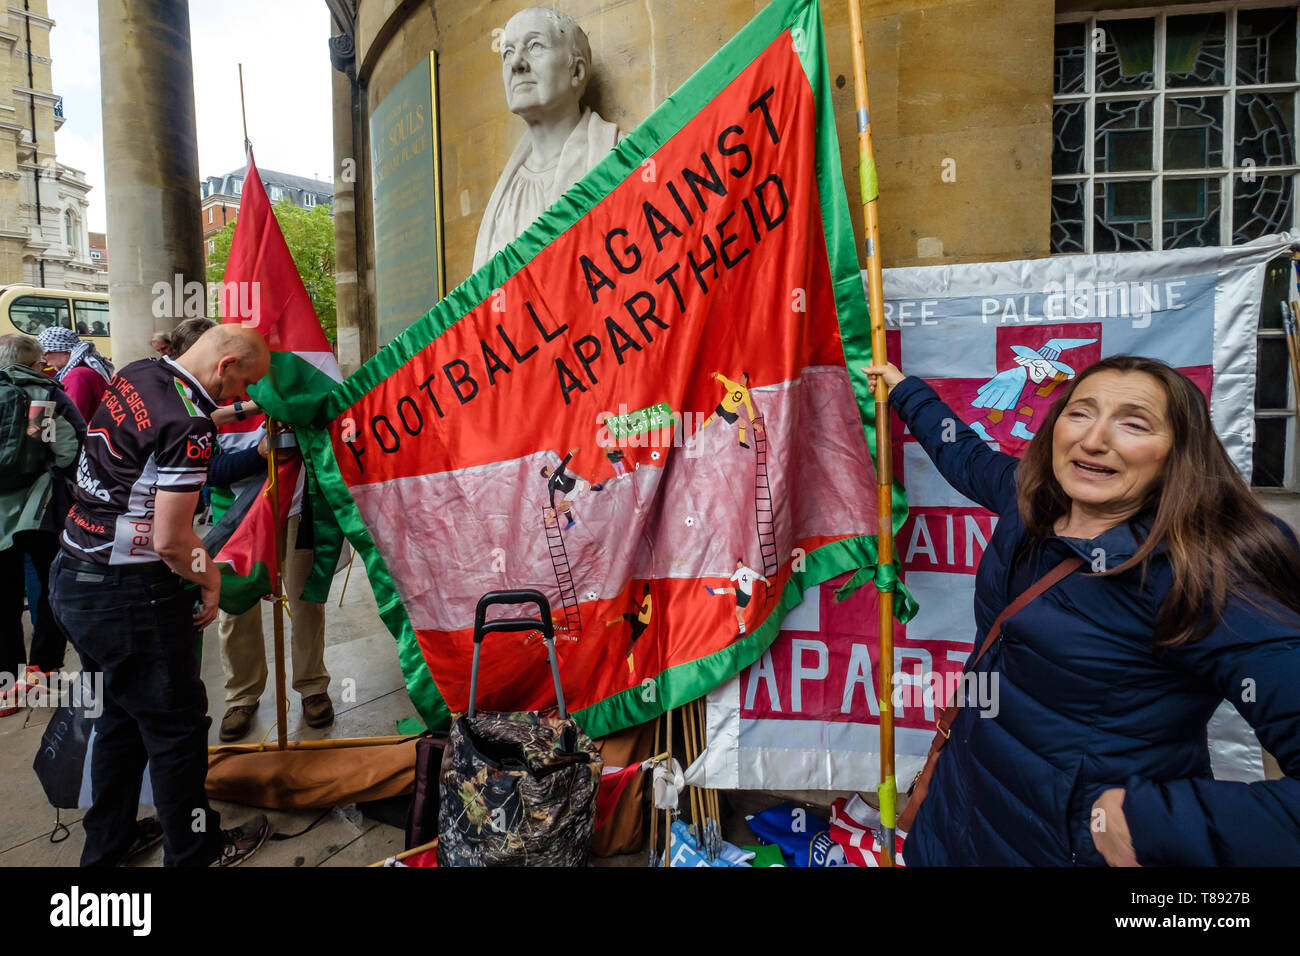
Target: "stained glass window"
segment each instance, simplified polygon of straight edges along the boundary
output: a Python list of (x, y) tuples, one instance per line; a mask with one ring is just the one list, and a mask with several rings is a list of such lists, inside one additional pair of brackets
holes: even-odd
[(1295, 177), (1300, 171), (1295, 128), (1300, 75), (1297, 70), (1297, 7), (1205, 10), (1184, 5), (1156, 15), (1130, 16), (1121, 13), (1075, 14), (1055, 26), (1051, 252), (1176, 248), (1205, 244), (1229, 244), (1292, 228), (1296, 223)]
[(1245, 85), (1287, 83), (1296, 80), (1296, 8), (1277, 8), (1260, 10), (1240, 10), (1237, 16), (1236, 67), (1237, 83)]
[(1058, 94), (1080, 92), (1084, 92), (1086, 73), (1086, 25), (1081, 23), (1057, 25), (1055, 33), (1055, 63), (1054, 92)]
[(1152, 125), (1153, 105), (1150, 99), (1137, 100), (1112, 100), (1098, 101), (1095, 106), (1096, 117), (1095, 169), (1099, 172), (1114, 172), (1152, 169)]
[(1085, 172), (1086, 151), (1084, 142), (1087, 130), (1086, 101), (1072, 102), (1054, 104), (1053, 128), (1054, 142), (1052, 158), (1052, 171), (1054, 175)]
[(1272, 176), (1259, 175), (1250, 180), (1242, 178), (1234, 183), (1232, 243), (1242, 243), (1289, 228), (1292, 219), (1294, 175)]
[(1151, 223), (1152, 211), (1151, 180), (1126, 181), (1107, 180), (1095, 183), (1095, 196), (1094, 251), (1103, 252), (1149, 250), (1153, 248)]
[(1155, 20), (1150, 18), (1098, 21), (1097, 28), (1102, 31), (1096, 52), (1096, 90), (1100, 92), (1124, 90), (1150, 90), (1154, 83), (1154, 34)]
[(1163, 248), (1168, 249), (1200, 246), (1217, 245), (1220, 237), (1221, 181), (1217, 178), (1166, 178), (1163, 182)]
[(1171, 88), (1187, 87), (1220, 86), (1225, 83), (1225, 13), (1214, 13), (1201, 15), (1171, 16), (1166, 20), (1166, 35), (1165, 58), (1166, 85)]
[(1253, 93), (1239, 92), (1236, 97), (1236, 129), (1234, 146), (1235, 166), (1267, 166), (1291, 164), (1295, 162), (1293, 135), (1294, 93)]
[(1080, 253), (1086, 251), (1084, 236), (1085, 200), (1085, 184), (1081, 182), (1053, 183), (1052, 192), (1052, 253)]
[(1166, 98), (1164, 110), (1164, 169), (1201, 169), (1222, 167), (1223, 163), (1223, 96)]
[[(1296, 133), (1300, 70), (1297, 54), (1297, 4), (1233, 9), (1218, 4), (1178, 5), (1134, 16), (1122, 11), (1065, 15), (1055, 28), (1050, 249), (1053, 254), (1104, 253), (1239, 244), (1297, 227), (1296, 179), (1300, 172)], [(1297, 295), (1288, 254), (1271, 264), (1262, 302), (1258, 340), (1253, 485), (1300, 488), (1300, 426), (1279, 309)]]

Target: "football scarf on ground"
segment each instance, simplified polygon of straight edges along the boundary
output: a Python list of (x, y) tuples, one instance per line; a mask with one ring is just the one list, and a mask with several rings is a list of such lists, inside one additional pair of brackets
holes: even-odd
[[(869, 328), (839, 161), (819, 10), (813, 0), (781, 0), (767, 8), (521, 236), (328, 396), (318, 417), (326, 431), (300, 434), (325, 494), (364, 560), (383, 618), (396, 637), (411, 699), (431, 726), (467, 705), (474, 605), (485, 591), (531, 587), (547, 593), (559, 634), (560, 670), (570, 709), (593, 736), (641, 722), (710, 690), (761, 655), (804, 590), (844, 572), (894, 588), (894, 569), (877, 570), (872, 404), (864, 377), (848, 371), (869, 362)], [(480, 672), (479, 704), (492, 710), (533, 710), (554, 703), (542, 643), (522, 635), (493, 635)], [(895, 491), (895, 528), (906, 514), (901, 490)], [(898, 603), (905, 618), (914, 608), (904, 591)]]

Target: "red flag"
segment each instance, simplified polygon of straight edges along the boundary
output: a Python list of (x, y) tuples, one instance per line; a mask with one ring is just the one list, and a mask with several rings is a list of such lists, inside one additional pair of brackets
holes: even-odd
[(241, 193), (240, 208), (219, 298), (223, 323), (238, 322), (261, 332), (272, 352), (270, 373), (250, 389), (250, 394), (271, 417), (293, 423), (307, 423), (321, 398), (341, 379), (338, 365), (281, 231), (250, 151), (249, 163)]
[[(219, 296), (222, 321), (256, 329), (266, 340), (272, 356), (268, 375), (250, 388), (250, 394), (267, 414), (279, 420), (298, 421), (310, 417), (309, 410), (341, 377), (331, 347), (323, 331), (273, 211), (250, 151), (236, 226)], [(279, 528), (273, 523), (266, 478), (239, 489), (234, 502), (207, 538), (208, 549), (223, 568), (221, 607), (229, 613), (243, 613), (269, 591), (278, 571), (275, 544), (277, 531), (282, 535), (294, 495), (302, 476), (303, 462), (295, 452), (277, 454)], [(223, 454), (255, 446), (264, 433), (265, 415), (228, 425), (220, 430), (219, 445)], [(326, 517), (329, 511), (322, 505), (313, 513)]]
[(639, 763), (625, 767), (615, 769), (605, 768), (602, 774), (598, 791), (594, 829), (599, 829), (606, 822), (613, 812), (622, 794), (635, 777), (644, 768)]
[[(205, 539), (205, 545), (222, 571), (221, 608), (228, 613), (239, 614), (254, 606), (263, 596), (271, 592), (271, 584), (278, 573), (276, 542), (277, 523), (272, 520), (271, 498), (264, 476), (241, 485), (233, 501)], [(277, 454), (277, 475), (279, 511), (278, 530), (283, 533), (295, 489), (301, 479), (303, 463), (298, 453)], [(243, 432), (230, 433), (223, 428), (218, 439), (224, 448), (227, 441), (250, 433)], [(262, 425), (250, 422), (237, 425), (254, 424), (253, 437), (258, 441)]]

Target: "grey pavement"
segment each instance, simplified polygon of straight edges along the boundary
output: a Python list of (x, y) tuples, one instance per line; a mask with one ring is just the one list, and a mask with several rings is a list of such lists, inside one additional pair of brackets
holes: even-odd
[[(331, 728), (311, 729), (302, 720), (300, 695), (292, 690), (292, 661), (287, 665), (288, 709), (287, 733), (290, 740), (393, 735), (398, 721), (415, 716), (398, 663), (396, 643), (382, 623), (361, 560), (355, 560), (345, 589), (345, 573), (336, 574), (326, 612), (326, 665), (332, 679), (329, 691), (337, 717)], [(56, 817), (31, 767), (52, 711), (45, 709), (27, 709), (0, 721), (0, 866), (77, 866), (83, 844), (82, 811), (59, 811), (67, 835), (54, 843)], [(365, 816), (354, 806), (305, 811), (262, 810), (214, 800), (224, 827), (236, 826), (256, 813), (266, 813), (280, 839), (269, 840), (245, 866), (366, 866), (402, 851), (405, 831)], [(218, 745), (218, 725), (225, 710), (224, 679), (215, 623), (205, 631), (201, 667), (212, 721), (208, 743)], [(250, 733), (240, 743), (275, 742), (275, 718), (271, 606), (263, 601), (263, 627), (270, 676)], [(742, 812), (727, 815), (726, 836), (735, 842), (753, 842), (742, 815), (773, 803), (782, 795), (727, 795)], [(590, 861), (595, 867), (645, 866), (644, 852)], [(162, 866), (161, 846), (133, 860), (135, 866)], [(79, 668), (76, 650), (69, 645), (64, 670), (71, 672)], [(141, 807), (141, 816), (152, 814), (152, 808)], [(286, 654), (290, 645), (286, 615)], [(810, 796), (802, 793), (787, 795), (798, 799)]]
[[(302, 720), (300, 696), (292, 690), (291, 660), (287, 669), (288, 703), (287, 733), (290, 739), (338, 738), (395, 734), (397, 721), (416, 714), (405, 690), (394, 640), (382, 624), (362, 564), (358, 558), (344, 593), (345, 573), (336, 575), (326, 613), (326, 665), (331, 675), (330, 695), (337, 715), (333, 727), (310, 729)], [(46, 709), (27, 709), (0, 720), (0, 866), (77, 866), (84, 839), (80, 811), (61, 811), (60, 818), (67, 828), (66, 838), (52, 844), (56, 818), (31, 767), (52, 711)], [(402, 850), (404, 831), (364, 816), (351, 806), (323, 811), (265, 811), (215, 801), (224, 826), (234, 826), (256, 813), (265, 812), (279, 835), (308, 831), (290, 839), (269, 841), (246, 866), (365, 866)], [(210, 743), (218, 743), (218, 725), (225, 710), (224, 679), (215, 624), (204, 633), (201, 674), (206, 687), (211, 718)], [(243, 742), (275, 741), (274, 677), (270, 677), (251, 732)], [(269, 671), (272, 666), (272, 614), (269, 602), (262, 602)], [(161, 847), (136, 859), (135, 865), (161, 866)], [(79, 667), (75, 650), (69, 646), (64, 669), (72, 672)], [(290, 624), (286, 615), (286, 648)]]

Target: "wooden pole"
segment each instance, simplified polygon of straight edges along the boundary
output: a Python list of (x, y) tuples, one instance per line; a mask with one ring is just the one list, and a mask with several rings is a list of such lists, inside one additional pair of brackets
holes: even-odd
[(367, 865), (371, 868), (378, 867), (383, 867), (388, 860), (400, 861), (409, 857), (426, 851), (435, 848), (438, 842), (437, 838), (429, 842), (402, 852), (390, 858)]
[[(694, 834), (697, 842), (697, 848), (704, 850), (705, 816), (701, 790), (697, 787), (688, 785), (690, 792), (690, 801)], [(685, 727), (685, 753), (688, 767), (694, 763), (698, 752), (696, 745), (694, 719), (694, 702), (690, 701), (683, 707), (683, 716)]]
[(251, 146), (251, 141), (249, 140), (247, 126), (244, 97), (244, 88), (242, 76), (242, 63), (238, 63), (238, 68), (240, 92), (241, 113), (241, 117), (243, 125), (244, 147), (246, 156)]
[[(710, 822), (712, 818), (712, 806), (709, 796), (709, 789), (697, 788), (702, 812), (698, 830), (698, 837), (701, 849), (705, 851), (706, 857), (712, 861), (716, 856), (716, 848), (711, 831)], [(688, 756), (691, 764), (696, 764), (704, 750), (699, 703), (699, 699), (689, 702), (686, 706), (685, 711), (689, 729), (691, 752)]]
[(266, 423), (268, 452), (267, 456), (268, 472), (267, 493), (269, 500), (275, 537), (276, 565), (271, 574), (271, 591), (273, 610), (273, 633), (275, 680), (277, 747), (283, 751), (287, 745), (287, 719), (285, 673), (285, 654), (284, 639), (282, 571), (285, 553), (285, 535), (280, 523), (281, 508), (276, 449), (276, 437), (282, 430), (277, 422), (268, 417)]
[[(864, 40), (859, 0), (849, 0), (859, 143), (859, 177), (866, 237), (865, 243), (873, 364), (887, 363), (884, 317), (883, 283), (877, 203), (878, 187), (870, 124)], [(879, 612), (879, 693), (881, 761), (879, 795), (882, 831), (882, 866), (893, 866), (897, 790), (894, 761), (894, 715), (892, 709), (894, 592), (878, 590)], [(890, 419), (888, 392), (882, 377), (877, 377), (875, 389), (878, 565), (888, 566), (894, 561)]]
[[(275, 446), (275, 436), (284, 429), (276, 422), (268, 417), (266, 421), (268, 449), (267, 460), (268, 476), (267, 493), (271, 508), (276, 550), (276, 566), (271, 576), (276, 703), (277, 749), (284, 750), (287, 746), (287, 710), (285, 677), (284, 628), (283, 620), (284, 602), (281, 573), (283, 566), (286, 547), (284, 530), (280, 523), (281, 507)], [(241, 113), (246, 159), (250, 156), (251, 143), (248, 136), (241, 62), (238, 67)]]
[[(336, 738), (287, 741), (285, 745), (274, 749), (309, 750), (342, 749), (356, 747), (386, 746), (414, 740), (414, 735), (393, 735), (353, 738)], [(212, 745), (208, 747), (209, 754), (228, 753), (250, 753), (267, 751), (268, 747), (261, 743)]]
[[(672, 763), (674, 751), (673, 730), (673, 712), (670, 708), (666, 713), (666, 733), (665, 748), (668, 752), (667, 773), (672, 775)], [(665, 848), (664, 866), (670, 866), (672, 853), (672, 832), (671, 827), (673, 810), (667, 807), (664, 811)]]
[[(653, 766), (651, 784), (648, 789), (650, 804), (650, 833), (649, 866), (658, 866), (657, 848), (658, 840), (657, 828), (658, 824), (658, 813), (654, 800), (653, 777)], [(660, 746), (662, 716), (655, 719), (654, 748), (655, 752), (659, 752)]]
[[(713, 833), (711, 833), (715, 854), (720, 848), (719, 843), (721, 839), (721, 827), (720, 810), (717, 792), (714, 788), (705, 788), (704, 792), (710, 818), (713, 822)], [(695, 703), (697, 707), (696, 716), (697, 726), (699, 730), (701, 746), (701, 754), (707, 747), (707, 730), (705, 705), (702, 700), (697, 699)]]
[(341, 589), (338, 605), (341, 609), (343, 602), (350, 578), (350, 574), (356, 554), (355, 547), (351, 550), (344, 583)]

